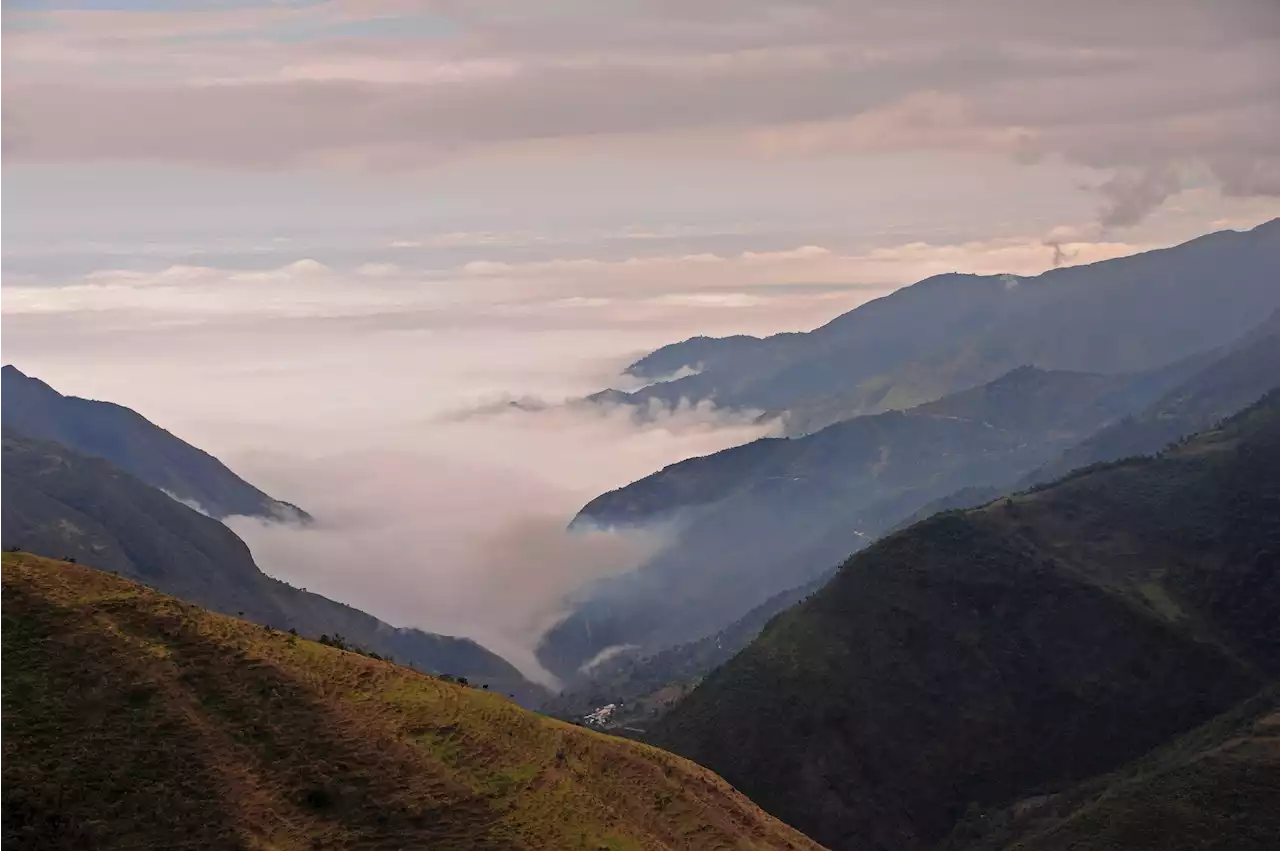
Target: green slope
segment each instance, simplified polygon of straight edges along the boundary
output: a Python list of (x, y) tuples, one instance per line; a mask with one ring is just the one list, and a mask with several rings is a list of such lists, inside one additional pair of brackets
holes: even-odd
[(835, 848), (924, 848), (941, 839), (970, 807), (990, 808), (1108, 771), (1231, 706), (1280, 673), (1280, 394), (1274, 393), (1224, 425), (1154, 459), (1135, 459), (1076, 474), (1049, 487), (973, 510), (940, 515), (891, 536), (852, 558), (821, 592), (775, 619), (746, 650), (711, 675), (657, 725), (650, 739), (715, 769), (768, 810)]
[(3, 512), (0, 518), (2, 546), (69, 558), (129, 577), (209, 608), (311, 636), (340, 634), (355, 644), (428, 670), (467, 676), (528, 701), (538, 700), (543, 691), (527, 682), (509, 663), (472, 641), (407, 629), (396, 629), (359, 610), (268, 577), (259, 570), (245, 544), (226, 526), (189, 508), (99, 458), (85, 457), (52, 442), (30, 440), (5, 429), (3, 440)]
[(527, 712), (503, 697), (206, 611), (93, 569), (20, 554), (5, 554), (3, 565), (3, 842), (7, 849), (404, 849), (520, 851), (683, 849), (815, 849), (819, 847), (765, 814), (706, 769), (648, 746), (599, 734)]

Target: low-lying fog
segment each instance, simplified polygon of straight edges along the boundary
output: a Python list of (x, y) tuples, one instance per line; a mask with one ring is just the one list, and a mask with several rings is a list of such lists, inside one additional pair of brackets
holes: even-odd
[[(392, 623), (475, 638), (545, 683), (551, 680), (533, 659), (537, 638), (564, 612), (563, 597), (585, 581), (634, 567), (662, 541), (659, 535), (566, 534), (565, 526), (585, 501), (673, 462), (753, 439), (766, 428), (710, 410), (679, 410), (640, 425), (627, 412), (561, 404), (618, 382), (620, 368), (649, 349), (696, 334), (759, 333), (810, 328), (901, 283), (946, 270), (1036, 272), (1053, 262), (1055, 254), (1038, 239), (944, 246), (913, 243), (851, 255), (816, 246), (602, 260), (543, 260), (521, 264), (473, 261), (442, 272), (412, 265), (416, 243), (401, 243), (359, 263), (245, 255), (212, 265), (176, 264), (9, 278), (4, 289), (5, 360), (67, 393), (123, 403), (218, 457), (255, 485), (314, 514), (318, 523), (306, 530), (240, 518), (229, 521), (267, 573), (366, 610)], [(1130, 252), (1131, 245), (1087, 242), (1074, 250), (1080, 261)], [(545, 405), (516, 407), (502, 402), (533, 399)]]
[[(234, 517), (230, 522), (266, 573), (359, 607), (395, 624), (472, 637), (511, 660), (530, 676), (549, 682), (530, 651), (561, 612), (563, 595), (586, 580), (631, 568), (661, 542), (655, 537), (565, 533), (565, 526), (586, 500), (683, 458), (718, 450), (765, 433), (761, 427), (703, 410), (681, 410), (640, 425), (625, 411), (559, 404), (613, 384), (629, 359), (668, 341), (699, 332), (762, 331), (809, 326), (876, 293), (858, 289), (818, 290), (785, 298), (740, 294), (614, 299), (549, 296), (512, 302), (500, 282), (478, 278), (443, 284), (377, 270), (345, 272), (298, 263), (272, 273), (236, 273), (200, 268), (172, 268), (157, 274), (99, 274), (91, 281), (57, 289), (11, 288), (6, 291), (5, 358), (63, 392), (124, 403), (214, 455), (273, 496), (297, 503), (318, 518), (307, 530)], [(538, 411), (501, 404), (514, 398), (552, 403)]]

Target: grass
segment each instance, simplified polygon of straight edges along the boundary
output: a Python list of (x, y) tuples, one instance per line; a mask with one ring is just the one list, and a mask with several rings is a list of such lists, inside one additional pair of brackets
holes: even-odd
[(190, 848), (299, 849), (337, 848), (526, 849), (810, 849), (818, 846), (766, 815), (713, 773), (655, 748), (583, 729), (525, 711), (506, 698), (201, 609), (100, 571), (19, 553), (5, 553), (3, 563), (3, 791), (4, 841), (12, 848)]

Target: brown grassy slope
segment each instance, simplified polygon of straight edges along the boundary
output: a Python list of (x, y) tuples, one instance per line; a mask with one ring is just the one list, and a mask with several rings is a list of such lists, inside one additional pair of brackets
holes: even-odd
[(767, 815), (709, 771), (655, 748), (585, 730), (525, 711), (505, 698), (213, 613), (95, 569), (9, 552), (3, 558), (3, 840), (6, 848), (433, 849), (556, 849), (815, 849), (819, 846)]

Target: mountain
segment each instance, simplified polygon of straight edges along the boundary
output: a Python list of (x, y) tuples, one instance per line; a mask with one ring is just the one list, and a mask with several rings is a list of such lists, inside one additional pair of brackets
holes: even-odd
[[(632, 393), (609, 391), (598, 398), (635, 404), (712, 400), (726, 408), (789, 412), (788, 433), (801, 435), (856, 415), (907, 408), (992, 379), (1020, 365), (1084, 372), (1142, 372), (1233, 340), (1280, 305), (1280, 222), (1278, 218), (1246, 232), (1220, 231), (1174, 247), (1091, 264), (1052, 270), (1037, 276), (947, 274), (933, 277), (861, 306), (812, 331), (759, 338), (694, 339), (664, 347), (631, 365), (628, 374), (657, 382)], [(682, 370), (696, 372), (667, 382), (659, 379)]]
[(773, 595), (811, 581), (924, 504), (964, 487), (1007, 485), (1124, 414), (1145, 406), (1182, 373), (1176, 370), (1120, 376), (1043, 370), (1021, 366), (996, 380), (911, 409), (855, 418), (799, 438), (768, 438), (677, 464), (588, 502), (573, 525), (617, 526), (670, 523), (673, 543), (635, 572), (595, 585), (570, 616), (545, 636), (540, 654), (543, 664), (570, 681), (583, 663), (612, 645), (637, 645), (643, 653), (694, 640), (723, 628)]
[(1081, 851), (1270, 851), (1280, 836), (1280, 688), (1274, 686), (1219, 717), (1116, 772), (1089, 780), (1063, 793), (1022, 800), (1008, 810), (970, 815), (953, 833), (942, 851), (1055, 851), (1064, 847)]
[(296, 506), (275, 500), (234, 474), (216, 458), (187, 443), (128, 408), (116, 404), (62, 395), (42, 381), (28, 376), (9, 364), (0, 371), (5, 426), (29, 437), (57, 442), (82, 454), (104, 458), (144, 482), (186, 502), (197, 504), (204, 511), (217, 518), (239, 515), (306, 522), (311, 518)]
[(1280, 311), (1276, 311), (1267, 321), (1234, 344), (1217, 353), (1217, 357), (1136, 415), (1123, 418), (1074, 446), (1027, 478), (1026, 484), (1048, 481), (1079, 467), (1132, 455), (1153, 453), (1174, 441), (1208, 427), (1218, 420), (1239, 410), (1280, 384)]
[(210, 612), (101, 571), (20, 554), (5, 554), (3, 561), (3, 841), (11, 849), (153, 848), (292, 849), (488, 849), (492, 851), (814, 849), (818, 846), (764, 813), (715, 775), (677, 756), (533, 714), (496, 694)]
[(1221, 425), (1159, 455), (1104, 464), (979, 509), (941, 514), (885, 538), (848, 560), (822, 590), (772, 621), (749, 647), (710, 675), (656, 725), (649, 739), (715, 770), (769, 811), (836, 849), (925, 849), (942, 840), (965, 815), (1060, 789), (1116, 768), (1220, 713), (1280, 677), (1280, 394), (1278, 390)]
[[(1280, 310), (1261, 325), (1233, 344), (1190, 359), (1200, 369), (1159, 397), (1153, 404), (1136, 414), (1127, 416), (1095, 433), (1006, 488), (987, 486), (965, 488), (926, 504), (894, 528), (902, 528), (938, 512), (980, 506), (1008, 492), (1046, 483), (1075, 469), (1132, 456), (1153, 454), (1174, 442), (1209, 427), (1280, 386)], [(1185, 361), (1163, 377), (1184, 374)]]
[(100, 458), (83, 456), (53, 442), (32, 440), (12, 432), (5, 425), (1, 477), (5, 502), (0, 517), (0, 536), (4, 547), (73, 559), (133, 579), (211, 609), (310, 636), (340, 635), (354, 644), (429, 671), (464, 675), (531, 701), (542, 693), (528, 682), (509, 663), (470, 640), (394, 628), (361, 611), (265, 576), (257, 567), (246, 545), (225, 525), (182, 504)]
[(642, 733), (712, 670), (732, 658), (756, 636), (773, 617), (814, 592), (831, 577), (832, 571), (805, 585), (780, 592), (721, 630), (697, 640), (638, 657), (627, 653), (619, 653), (595, 664), (568, 689), (540, 705), (540, 711), (558, 718), (578, 720), (606, 705), (615, 704), (616, 710), (599, 726), (625, 734)]

